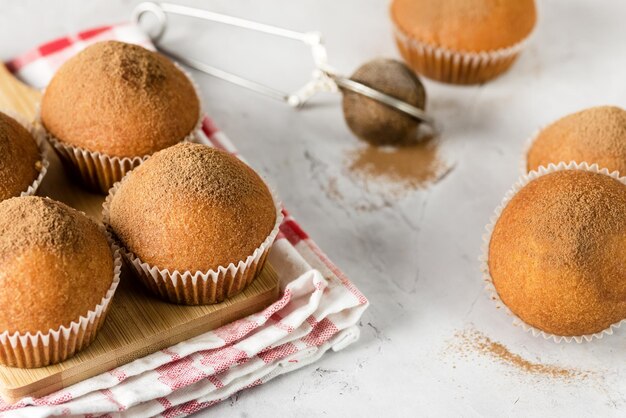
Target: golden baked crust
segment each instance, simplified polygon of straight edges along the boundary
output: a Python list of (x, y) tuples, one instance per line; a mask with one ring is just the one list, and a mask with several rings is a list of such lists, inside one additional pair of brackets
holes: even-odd
[(46, 198), (29, 196), (13, 198), (0, 202), (0, 261), (0, 332), (42, 332), (68, 325), (95, 307), (105, 295), (112, 282), (114, 269), (112, 252), (105, 236), (95, 222), (73, 209), (61, 203)]
[(521, 189), (506, 206), (495, 226), (489, 246), (489, 270), (495, 287), (502, 301), (525, 322), (546, 332), (562, 336), (578, 336), (599, 332), (626, 317), (626, 192), (626, 186), (609, 176), (585, 171), (558, 171), (538, 178)]
[(534, 0), (393, 0), (391, 7), (391, 17), (398, 28), (406, 35), (417, 40), (431, 45), (462, 52), (471, 52), (490, 51), (512, 46), (521, 41), (530, 34), (536, 23), (536, 10)]
[(47, 130), (64, 143), (111, 156), (128, 157), (148, 155), (179, 142), (192, 131), (199, 118), (200, 109), (198, 97), (190, 80), (166, 57), (138, 46), (114, 41), (95, 43), (67, 61), (57, 72), (46, 89), (41, 103), (41, 120)]
[(204, 272), (244, 260), (267, 238), (273, 228), (276, 217), (276, 209), (271, 195), (266, 185), (252, 169), (235, 157), (225, 152), (199, 144), (182, 143), (156, 153), (125, 177), (111, 202), (109, 223), (125, 247), (134, 253), (143, 261), (162, 269), (197, 271)]
[(38, 176), (41, 165), (39, 150), (36, 141), (28, 131), (19, 123), (12, 118), (5, 114), (0, 112), (0, 201), (13, 197), (18, 196), (28, 188)]
[(618, 107), (612, 106), (599, 106), (590, 108), (565, 116), (543, 129), (535, 139), (527, 155), (527, 171), (536, 170), (541, 166), (546, 166), (550, 163), (569, 162), (574, 161), (579, 162), (596, 163), (602, 168), (607, 168), (611, 172), (616, 170), (626, 176), (626, 111)]

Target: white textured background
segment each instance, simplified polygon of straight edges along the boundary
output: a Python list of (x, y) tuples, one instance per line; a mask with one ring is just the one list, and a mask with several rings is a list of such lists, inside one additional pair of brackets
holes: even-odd
[[(355, 206), (368, 202), (380, 207), (380, 196), (372, 196), (344, 176), (344, 153), (359, 146), (344, 124), (337, 96), (325, 95), (314, 101), (318, 105), (299, 111), (197, 73), (208, 112), (237, 145), (244, 156), (277, 187), (287, 207), (326, 252), (369, 298), (372, 306), (363, 318), (361, 341), (345, 351), (328, 355), (319, 363), (241, 394), (201, 414), (247, 417), (307, 416), (529, 416), (626, 415), (626, 331), (592, 344), (565, 345), (537, 339), (510, 325), (510, 319), (495, 308), (483, 291), (477, 261), (484, 224), (518, 174), (518, 164), (524, 140), (539, 127), (564, 114), (592, 105), (615, 104), (626, 106), (626, 1), (540, 0), (540, 22), (529, 48), (508, 74), (482, 87), (450, 87), (427, 82), (430, 112), (444, 125), (443, 152), (456, 167), (441, 183), (371, 211), (355, 211)], [(386, 1), (362, 0), (264, 0), (210, 0), (185, 3), (301, 30), (319, 29), (325, 34), (331, 61), (338, 69), (350, 74), (360, 63), (378, 56), (398, 56), (392, 41)], [(295, 87), (308, 76), (308, 53), (290, 43), (176, 18), (164, 41), (182, 53), (280, 86)], [(94, 26), (127, 20), (135, 1), (5, 1), (0, 2), (0, 58), (6, 59), (52, 38)], [(523, 373), (478, 354), (463, 358), (446, 349), (456, 332), (471, 325), (528, 359), (595, 371), (587, 380), (566, 382)], [(323, 190), (334, 176), (338, 179), (343, 199), (334, 198)]]

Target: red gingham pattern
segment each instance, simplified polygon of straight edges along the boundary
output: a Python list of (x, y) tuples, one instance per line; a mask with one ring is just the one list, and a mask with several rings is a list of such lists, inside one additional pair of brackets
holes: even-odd
[(121, 382), (127, 378), (126, 374), (122, 371), (117, 369), (115, 369), (108, 372), (112, 375), (116, 377), (119, 382)]
[(274, 348), (268, 350), (257, 355), (266, 363), (271, 363), (279, 359), (281, 359), (293, 354), (298, 351), (298, 347), (292, 343), (288, 343), (281, 346)]
[[(51, 395), (38, 399), (26, 398), (14, 405), (0, 404), (0, 417), (12, 415), (34, 417), (53, 415), (111, 416), (123, 411), (126, 416), (145, 416), (182, 417), (213, 405), (241, 390), (260, 385), (279, 375), (307, 365), (316, 360), (329, 349), (339, 350), (357, 339), (359, 332), (356, 324), (368, 304), (367, 300), (348, 278), (328, 259), (288, 212), (284, 211), (285, 218), (269, 258), (281, 281), (282, 295), (278, 301), (260, 312), (80, 383)], [(148, 39), (131, 23), (97, 28), (47, 43), (9, 62), (8, 66), (18, 77), (35, 86), (45, 86), (55, 71), (64, 61), (89, 44), (102, 40), (113, 39), (135, 43), (152, 48)], [(237, 154), (236, 148), (210, 118), (204, 117), (200, 142)]]
[(112, 393), (109, 389), (104, 389), (100, 391), (106, 398), (108, 400), (117, 407), (118, 411), (124, 411), (124, 405), (123, 405), (116, 400)]
[(249, 358), (246, 352), (233, 346), (225, 347), (220, 349), (212, 350), (202, 353), (200, 363), (203, 365), (211, 368), (215, 374), (221, 373), (234, 365), (247, 361)]

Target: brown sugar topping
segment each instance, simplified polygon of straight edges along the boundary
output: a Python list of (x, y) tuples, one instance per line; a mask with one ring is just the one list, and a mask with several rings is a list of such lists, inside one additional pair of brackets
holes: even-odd
[(155, 154), (124, 180), (111, 202), (110, 209), (110, 224), (125, 246), (144, 261), (161, 268), (196, 271), (206, 271), (245, 259), (265, 240), (274, 226), (276, 211), (271, 194), (262, 180), (252, 169), (235, 157), (216, 149), (197, 144), (182, 143)]
[(128, 157), (148, 155), (179, 142), (192, 132), (199, 118), (200, 112), (199, 100), (191, 81), (166, 57), (136, 45), (113, 41), (95, 43), (67, 61), (58, 71), (45, 91), (41, 107), (41, 118), (46, 129), (64, 143), (111, 156)]
[(618, 107), (612, 106), (602, 106), (586, 109), (563, 117), (542, 130), (533, 143), (528, 153), (527, 164), (528, 170), (536, 170), (540, 166), (546, 166), (550, 163), (568, 162), (573, 161), (579, 162), (596, 163), (602, 168), (608, 168), (610, 172), (616, 170), (625, 175), (626, 171), (626, 111)]
[(0, 203), (0, 302), (0, 332), (7, 330), (11, 332), (46, 332), (76, 320), (98, 304), (105, 295), (112, 282), (113, 274), (113, 258), (106, 238), (96, 223), (77, 211), (61, 203), (46, 198), (32, 197), (12, 198)]
[(0, 201), (20, 195), (23, 192), (32, 184), (39, 174), (38, 169), (40, 166), (40, 157), (38, 147), (33, 137), (25, 128), (12, 118), (0, 112)]
[(512, 46), (519, 42), (529, 35), (536, 23), (536, 10), (534, 0), (518, 0), (514, 1), (496, 0), (394, 0), (390, 9), (394, 21), (401, 31), (414, 38), (432, 45), (454, 50), (474, 52), (489, 51)]
[(576, 336), (599, 332), (626, 317), (626, 272), (623, 261), (626, 251), (626, 186), (609, 176), (585, 171), (559, 171), (538, 178), (521, 189), (506, 206), (495, 226), (489, 248), (489, 270), (500, 298), (512, 311), (528, 324), (555, 335)]

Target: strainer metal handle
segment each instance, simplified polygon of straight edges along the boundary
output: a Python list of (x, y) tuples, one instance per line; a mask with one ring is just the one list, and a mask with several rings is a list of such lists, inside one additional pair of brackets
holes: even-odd
[[(136, 6), (132, 13), (132, 18), (138, 25), (145, 13), (152, 13), (157, 20), (157, 28), (153, 34), (148, 34), (159, 50), (185, 65), (210, 75), (239, 86), (287, 103), (293, 107), (299, 107), (318, 92), (327, 91), (335, 92), (340, 88), (352, 91), (378, 101), (413, 117), (430, 126), (433, 130), (437, 130), (434, 119), (417, 107), (358, 82), (337, 74), (327, 63), (327, 53), (321, 34), (317, 32), (300, 32), (201, 9), (170, 3), (142, 2)], [(237, 75), (199, 61), (181, 56), (158, 45), (167, 27), (167, 13), (177, 15), (197, 18), (247, 29), (301, 42), (310, 47), (315, 68), (309, 81), (295, 92), (289, 93)]]

